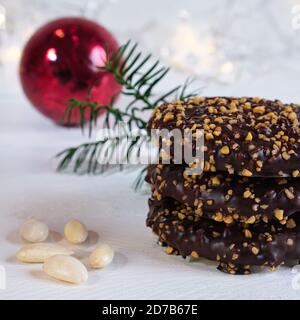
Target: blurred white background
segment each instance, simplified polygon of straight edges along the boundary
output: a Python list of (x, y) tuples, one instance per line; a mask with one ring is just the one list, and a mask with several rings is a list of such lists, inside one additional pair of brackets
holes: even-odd
[(172, 67), (175, 74), (172, 81), (181, 81), (187, 76), (194, 76), (199, 79), (200, 85), (204, 87), (203, 94), (210, 95), (258, 95), (273, 98), (280, 98), (286, 101), (300, 101), (300, 95), (297, 85), (300, 73), (300, 0), (209, 0), (154, 0), (150, 1), (134, 0), (0, 0), (0, 98), (23, 97), (18, 83), (18, 64), (21, 51), (26, 41), (37, 28), (52, 19), (65, 16), (83, 16), (94, 20), (108, 28), (122, 44), (129, 39), (137, 40), (146, 52), (153, 52), (163, 63)]

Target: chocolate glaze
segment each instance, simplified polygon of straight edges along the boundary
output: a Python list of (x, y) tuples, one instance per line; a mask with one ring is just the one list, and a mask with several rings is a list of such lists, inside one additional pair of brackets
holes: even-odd
[(202, 218), (194, 222), (188, 218), (194, 214), (188, 210), (185, 218), (178, 218), (178, 212), (186, 208), (183, 204), (178, 204), (172, 199), (164, 199), (159, 202), (150, 200), (149, 205), (150, 209), (146, 223), (159, 237), (159, 241), (165, 245), (170, 246), (168, 252), (178, 253), (184, 257), (191, 256), (198, 256), (213, 260), (218, 261), (220, 270), (234, 274), (237, 273), (250, 273), (250, 266), (267, 266), (274, 268), (286, 262), (300, 259), (300, 216), (295, 216), (296, 228), (289, 229), (277, 222), (273, 222), (268, 224), (263, 223), (247, 226), (247, 234), (243, 224), (236, 224), (229, 227), (225, 224)]
[(171, 130), (177, 128), (181, 130), (194, 128), (199, 129), (204, 129), (206, 150), (204, 155), (205, 161), (205, 171), (224, 171), (234, 174), (250, 176), (273, 177), (291, 176), (296, 177), (300, 175), (300, 130), (299, 126), (300, 112), (299, 105), (292, 104), (288, 105), (282, 103), (278, 100), (273, 101), (257, 98), (208, 98), (200, 97), (184, 101), (176, 101), (170, 104), (164, 104), (156, 107), (149, 122), (148, 131), (152, 129), (166, 129)]
[(229, 175), (225, 173), (206, 173), (193, 177), (184, 175), (185, 168), (178, 165), (153, 165), (148, 168), (148, 174), (146, 180), (151, 184), (154, 198), (162, 198), (169, 197), (195, 209), (200, 202), (195, 200), (201, 200), (201, 206), (204, 217), (214, 219), (216, 213), (220, 212), (224, 218), (229, 215), (234, 217), (236, 220), (245, 222), (250, 217), (255, 216), (255, 220), (252, 223), (259, 220), (263, 217), (270, 219), (277, 219), (274, 215), (275, 210), (278, 208), (283, 210), (283, 220), (296, 212), (300, 211), (300, 178), (251, 178)]

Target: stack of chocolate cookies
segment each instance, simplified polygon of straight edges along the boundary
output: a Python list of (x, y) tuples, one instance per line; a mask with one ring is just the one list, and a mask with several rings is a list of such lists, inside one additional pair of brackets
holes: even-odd
[(155, 108), (147, 129), (189, 130), (200, 129), (204, 130), (204, 159), (203, 174), (186, 175), (186, 170), (191, 164), (187, 163), (175, 164), (155, 164), (149, 166), (146, 180), (150, 183), (152, 192), (149, 202), (150, 208), (146, 224), (158, 235), (160, 244), (166, 246), (166, 253), (195, 258), (202, 257), (217, 261), (219, 270), (233, 274), (249, 274), (253, 266), (265, 266), (274, 269), (285, 263), (293, 263), (300, 259), (300, 196), (300, 130), (299, 126), (300, 112), (299, 106), (294, 104), (284, 104), (277, 100), (273, 101), (257, 98), (206, 98), (201, 97), (183, 101), (176, 101), (171, 104), (161, 105)]

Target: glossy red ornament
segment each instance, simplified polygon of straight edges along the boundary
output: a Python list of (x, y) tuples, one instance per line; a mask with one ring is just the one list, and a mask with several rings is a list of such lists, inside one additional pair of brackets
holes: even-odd
[[(117, 50), (118, 44), (112, 35), (103, 27), (91, 21), (81, 18), (62, 18), (51, 22), (38, 29), (28, 42), (25, 47), (22, 55), (20, 67), (20, 76), (23, 89), (26, 95), (35, 107), (46, 116), (52, 119), (59, 124), (67, 124), (62, 122), (62, 118), (68, 102), (69, 98), (81, 99), (85, 99), (90, 88), (94, 85), (91, 95), (91, 100), (104, 104), (108, 104), (113, 96), (120, 93), (121, 88), (114, 80), (112, 75), (98, 69), (97, 67), (102, 66), (107, 58), (106, 54), (110, 55)], [(75, 125), (79, 123), (79, 113), (75, 112), (72, 116), (71, 125)]]

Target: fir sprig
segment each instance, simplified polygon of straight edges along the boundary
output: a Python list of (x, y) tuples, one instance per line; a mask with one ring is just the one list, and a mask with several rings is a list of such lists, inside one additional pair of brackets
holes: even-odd
[[(85, 115), (89, 113), (89, 119), (88, 123), (90, 135), (94, 126), (96, 126), (99, 115), (103, 110), (107, 111), (104, 123), (109, 128), (111, 124), (111, 117), (112, 115), (114, 125), (119, 122), (126, 122), (130, 128), (135, 126), (141, 129), (146, 127), (147, 122), (144, 118), (145, 112), (154, 108), (161, 103), (165, 103), (171, 97), (181, 100), (184, 100), (196, 95), (199, 90), (187, 92), (193, 80), (187, 79), (183, 85), (179, 85), (169, 90), (157, 98), (154, 92), (161, 80), (165, 78), (171, 69), (159, 66), (159, 60), (146, 67), (152, 57), (151, 53), (144, 58), (141, 52), (137, 51), (137, 44), (131, 45), (130, 41), (118, 49), (110, 58), (107, 52), (107, 60), (104, 66), (98, 68), (113, 75), (116, 82), (122, 86), (122, 94), (131, 98), (124, 111), (114, 106), (116, 97), (113, 97), (110, 105), (100, 105), (99, 103), (90, 101), (89, 99), (82, 101), (71, 99), (65, 113), (65, 120), (71, 119), (71, 114), (77, 109), (80, 113), (80, 125), (84, 130), (85, 122)], [(92, 88), (87, 96), (90, 97)]]
[[(107, 52), (107, 61), (100, 69), (113, 75), (116, 82), (122, 86), (122, 90), (121, 94), (130, 97), (128, 104), (122, 109), (115, 106), (115, 97), (113, 97), (109, 105), (102, 105), (97, 102), (90, 101), (90, 95), (92, 88), (89, 92), (86, 100), (82, 101), (71, 99), (65, 113), (65, 120), (68, 121), (75, 110), (79, 111), (80, 117), (80, 125), (83, 131), (85, 127), (86, 114), (90, 115), (87, 124), (90, 136), (96, 124), (100, 113), (105, 111), (104, 125), (108, 128), (113, 127), (120, 123), (126, 123), (129, 133), (134, 127), (142, 130), (146, 128), (147, 122), (145, 119), (145, 113), (159, 104), (168, 102), (169, 99), (173, 98), (184, 100), (197, 95), (199, 90), (188, 92), (192, 81), (188, 79), (183, 85), (179, 85), (158, 96), (154, 95), (160, 82), (168, 75), (170, 68), (161, 67), (158, 60), (151, 64), (152, 54), (143, 57), (143, 53), (137, 50), (137, 44), (132, 45), (129, 40), (125, 45), (121, 46), (110, 58)], [(91, 173), (95, 174), (105, 172), (109, 167), (109, 156), (106, 161), (108, 162), (100, 165), (97, 156), (106, 148), (106, 152), (112, 154), (114, 150), (120, 146), (122, 138), (116, 140), (115, 137), (106, 137), (108, 138), (100, 141), (86, 143), (79, 146), (67, 149), (61, 152), (58, 156), (61, 160), (58, 167), (59, 171), (69, 168), (74, 172)], [(127, 153), (129, 157), (132, 152), (140, 152), (141, 148), (139, 139), (136, 139), (132, 146), (128, 148)], [(136, 183), (140, 185), (140, 180)]]
[(64, 156), (58, 167), (59, 170), (71, 169), (74, 173), (90, 173), (95, 174), (104, 172), (106, 166), (114, 161), (124, 164), (129, 164), (133, 161), (137, 161), (140, 157), (141, 150), (145, 144), (150, 142), (149, 136), (145, 130), (140, 130), (132, 131), (127, 125), (119, 125), (117, 130), (104, 130), (98, 140), (93, 142), (85, 143), (73, 148), (69, 148), (61, 152), (57, 157)]

